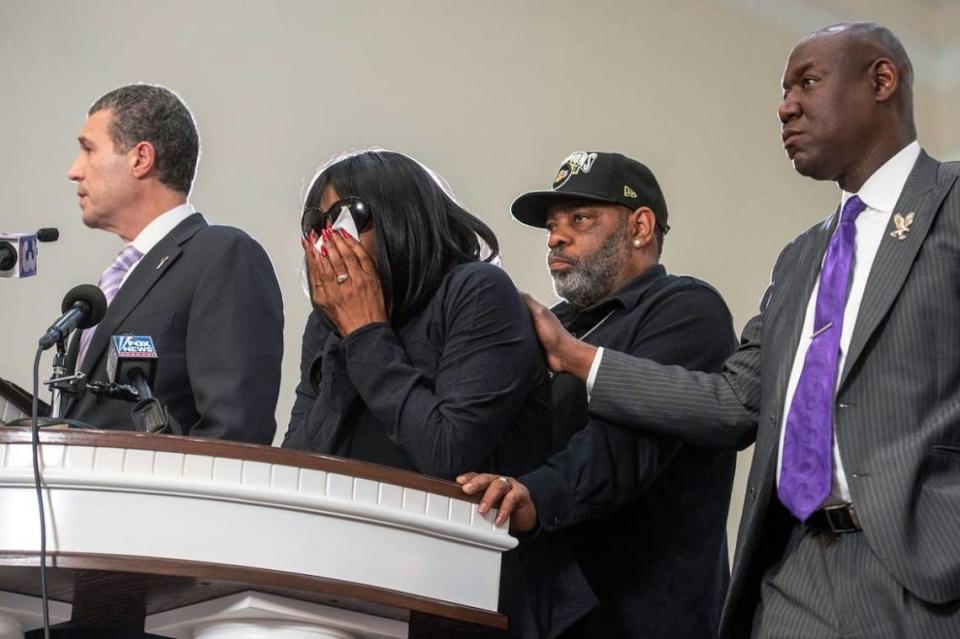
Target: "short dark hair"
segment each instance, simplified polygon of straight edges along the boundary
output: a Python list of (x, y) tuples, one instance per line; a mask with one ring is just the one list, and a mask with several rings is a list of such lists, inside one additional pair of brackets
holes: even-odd
[(376, 255), (378, 270), (391, 323), (395, 327), (403, 324), (432, 298), (450, 268), (463, 263), (493, 260), (499, 253), (498, 241), (492, 230), (458, 203), (436, 174), (412, 158), (399, 153), (382, 150), (367, 150), (336, 158), (322, 167), (312, 181), (305, 198), (304, 207), (319, 207), (324, 187), (330, 185), (340, 197), (359, 197), (370, 206), (377, 242)]
[(196, 171), (200, 150), (200, 141), (195, 121), (189, 109), (175, 93), (163, 86), (143, 84), (135, 84), (118, 88), (100, 97), (89, 109), (88, 116), (103, 110), (109, 110), (113, 117), (110, 129), (110, 135), (117, 152), (124, 153), (140, 142), (148, 142), (154, 147), (157, 176), (161, 183), (178, 192), (189, 194)]

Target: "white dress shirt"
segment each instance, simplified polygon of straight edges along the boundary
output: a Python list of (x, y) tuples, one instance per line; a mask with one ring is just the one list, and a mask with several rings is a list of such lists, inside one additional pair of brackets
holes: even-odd
[[(857, 218), (854, 260), (849, 293), (844, 310), (837, 369), (837, 384), (846, 358), (869, 274), (881, 241), (888, 230), (890, 218), (908, 177), (921, 151), (918, 142), (913, 141), (891, 158), (871, 175), (857, 194), (867, 207)], [(809, 298), (800, 339), (790, 375), (782, 418), (777, 467), (777, 481), (779, 485), (786, 421), (812, 337), (819, 278)], [(849, 489), (834, 431), (833, 442), (833, 481), (832, 492), (826, 503), (850, 502)], [(853, 194), (842, 191), (841, 208)]]
[[(150, 250), (173, 230), (177, 225), (196, 212), (191, 204), (185, 203), (163, 213), (150, 222), (131, 243), (135, 247), (145, 256)], [(121, 283), (121, 288), (142, 260), (142, 257), (128, 269)]]

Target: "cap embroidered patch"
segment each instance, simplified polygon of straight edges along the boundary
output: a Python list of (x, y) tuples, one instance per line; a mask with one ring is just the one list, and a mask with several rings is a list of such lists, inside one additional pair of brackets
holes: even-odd
[(564, 161), (557, 174), (553, 184), (553, 189), (559, 188), (573, 175), (579, 174), (581, 172), (588, 173), (597, 157), (597, 153), (593, 153), (578, 151), (570, 154)]

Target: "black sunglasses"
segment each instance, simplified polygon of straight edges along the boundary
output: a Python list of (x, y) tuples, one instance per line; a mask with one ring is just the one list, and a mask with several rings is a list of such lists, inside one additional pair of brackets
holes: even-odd
[(301, 220), (301, 228), (304, 237), (308, 237), (311, 231), (315, 231), (319, 236), (329, 222), (332, 226), (345, 210), (351, 215), (356, 225), (358, 232), (363, 232), (371, 226), (372, 218), (368, 205), (358, 197), (348, 197), (340, 200), (331, 205), (326, 212), (317, 207), (306, 207), (303, 212)]

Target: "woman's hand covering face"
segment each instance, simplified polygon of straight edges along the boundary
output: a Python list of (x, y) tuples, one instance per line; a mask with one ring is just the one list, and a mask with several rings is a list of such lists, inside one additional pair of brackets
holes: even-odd
[(316, 246), (317, 235), (312, 232), (310, 237), (301, 240), (305, 255), (314, 306), (332, 322), (341, 336), (345, 337), (364, 325), (388, 321), (379, 277), (372, 259), (357, 239), (344, 232), (337, 232), (328, 227), (323, 231), (324, 239), (323, 246), (318, 250)]

